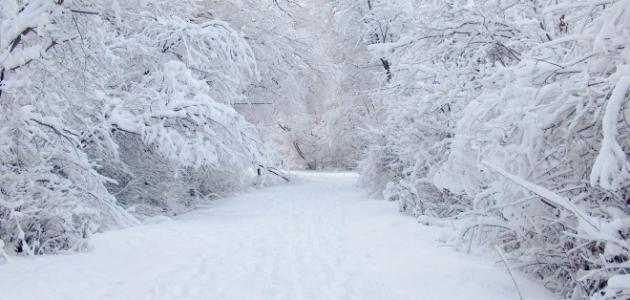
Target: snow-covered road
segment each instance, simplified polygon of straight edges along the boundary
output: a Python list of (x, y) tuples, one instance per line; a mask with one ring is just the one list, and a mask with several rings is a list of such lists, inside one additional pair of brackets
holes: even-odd
[[(439, 229), (420, 226), (411, 218), (398, 214), (395, 204), (370, 199), (364, 191), (355, 186), (356, 175), (344, 173), (300, 173), (300, 180), (290, 185), (269, 188), (218, 201), (211, 207), (165, 222), (96, 235), (92, 243), (94, 250), (84, 254), (30, 258), (14, 258), (7, 264), (0, 266), (0, 300), (57, 299), (61, 300), (120, 299), (171, 299), (175, 300), (196, 299), (416, 299), (519, 299), (513, 283), (501, 264), (456, 252), (438, 244)], [(526, 299), (547, 299), (549, 295), (539, 287), (519, 277), (519, 283)]]

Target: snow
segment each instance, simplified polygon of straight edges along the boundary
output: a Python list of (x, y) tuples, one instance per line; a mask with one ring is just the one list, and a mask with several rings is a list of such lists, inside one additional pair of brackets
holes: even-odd
[[(355, 186), (357, 175), (350, 173), (297, 173), (298, 178), (290, 185), (272, 187), (216, 201), (212, 206), (156, 224), (149, 224), (95, 235), (92, 241), (93, 250), (82, 254), (36, 257), (11, 257), (8, 263), (0, 267), (0, 300), (25, 299), (135, 299), (414, 299), (520, 299), (513, 283), (502, 262), (456, 252), (436, 241), (449, 229), (420, 226), (414, 219), (400, 214), (393, 203), (380, 200), (372, 200), (365, 191)], [(516, 274), (516, 279), (525, 299), (553, 299), (543, 288)]]
[(611, 277), (608, 282), (609, 288), (614, 288), (623, 289), (628, 287), (628, 282), (630, 282), (630, 274), (625, 274), (627, 275), (616, 275)]
[[(603, 121), (603, 139), (601, 149), (593, 166), (590, 178), (591, 185), (595, 186), (598, 182), (604, 188), (608, 190), (619, 190), (630, 178), (630, 163), (626, 159), (626, 154), (616, 138), (618, 131), (617, 127), (618, 117), (623, 108), (627, 92), (630, 87), (630, 76), (624, 76), (619, 81), (613, 91), (604, 114)], [(630, 74), (630, 68), (623, 68), (628, 74)]]

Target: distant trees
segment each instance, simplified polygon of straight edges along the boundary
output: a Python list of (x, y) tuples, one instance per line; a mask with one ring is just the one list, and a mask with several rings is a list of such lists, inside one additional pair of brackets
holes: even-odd
[(429, 223), (441, 217), (453, 220), (459, 229), (456, 240), (465, 250), (477, 245), (498, 245), (512, 257), (514, 265), (538, 278), (549, 288), (566, 297), (622, 297), (629, 292), (629, 286), (607, 285), (607, 281), (615, 282), (628, 272), (630, 220), (630, 177), (630, 128), (628, 124), (629, 88), (627, 77), (630, 14), (628, 1), (553, 1), (402, 1), (360, 3), (346, 0), (344, 15), (355, 20), (339, 19), (362, 38), (357, 39), (371, 55), (373, 67), (388, 62), (388, 67), (368, 69), (381, 84), (363, 97), (375, 113), (363, 119), (368, 150), (362, 163), (363, 181), (388, 198), (399, 202), (401, 210)]
[(316, 132), (322, 121), (321, 115), (326, 111), (325, 103), (334, 99), (337, 73), (327, 52), (329, 35), (327, 22), (326, 7), (332, 4), (326, 1), (225, 1), (210, 1), (213, 13), (243, 31), (257, 59), (262, 81), (245, 88), (245, 93), (255, 104), (245, 104), (237, 106), (238, 110), (252, 119), (261, 130), (268, 147), (274, 151), (287, 166), (316, 169), (324, 154), (327, 145)]

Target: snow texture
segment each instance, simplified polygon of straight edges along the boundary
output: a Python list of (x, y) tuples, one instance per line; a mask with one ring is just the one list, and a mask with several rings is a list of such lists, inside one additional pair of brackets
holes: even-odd
[[(439, 228), (419, 226), (413, 219), (400, 215), (391, 203), (370, 199), (365, 191), (355, 186), (357, 175), (349, 173), (299, 173), (296, 184), (269, 188), (218, 201), (211, 207), (158, 223), (99, 234), (93, 237), (94, 251), (68, 256), (16, 257), (0, 269), (0, 300), (25, 299), (72, 300), (97, 299), (172, 300), (209, 299), (448, 299), (518, 300), (519, 296), (510, 277), (502, 263), (459, 253), (448, 247), (440, 247), (436, 241), (443, 233)], [(545, 290), (520, 276), (515, 277), (526, 299), (553, 299)]]

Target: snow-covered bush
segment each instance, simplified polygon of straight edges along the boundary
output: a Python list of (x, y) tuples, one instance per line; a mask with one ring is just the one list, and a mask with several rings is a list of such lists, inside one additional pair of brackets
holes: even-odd
[[(449, 195), (436, 189), (431, 182), (432, 176), (446, 158), (457, 122), (466, 104), (481, 92), (481, 79), (493, 73), (497, 68), (518, 62), (520, 53), (529, 42), (522, 41), (532, 38), (525, 33), (527, 28), (510, 23), (520, 21), (521, 15), (531, 11), (526, 5), (518, 5), (522, 10), (503, 10), (491, 1), (482, 1), (473, 6), (465, 1), (394, 1), (377, 5), (374, 1), (365, 24), (378, 23), (368, 27), (371, 38), (365, 42), (376, 63), (381, 64), (381, 77), (385, 87), (374, 92), (373, 98), (382, 98), (376, 103), (379, 114), (373, 126), (373, 133), (368, 133), (369, 155), (363, 162), (364, 168), (373, 170), (364, 174), (363, 179), (381, 190), (391, 180), (388, 196), (396, 198), (395, 191), (409, 190), (411, 186), (419, 186), (418, 198), (402, 208), (414, 210), (430, 204), (421, 202), (431, 201), (436, 197), (420, 195), (440, 195), (439, 200)], [(458, 212), (460, 208), (453, 210), (449, 208), (438, 215)], [(375, 39), (380, 36), (387, 31), (387, 38)], [(401, 22), (408, 25), (396, 24), (399, 19), (409, 21)], [(383, 21), (374, 21), (380, 14)], [(372, 11), (382, 9), (379, 14)], [(402, 184), (399, 188), (392, 185)]]
[(80, 63), (78, 59), (70, 59), (66, 50), (79, 49), (79, 39), (68, 15), (68, 9), (55, 1), (2, 1), (2, 12), (0, 50), (0, 98), (1, 102), (0, 141), (0, 234), (8, 253), (42, 254), (71, 249), (82, 249), (85, 245), (85, 239), (96, 230), (133, 224), (135, 220), (119, 207), (104, 186), (108, 179), (97, 173), (92, 162), (83, 150), (89, 130), (98, 128), (99, 124), (80, 107), (89, 107), (89, 101), (82, 97), (79, 86), (80, 78), (87, 80), (90, 75), (81, 72), (73, 73)]
[(484, 84), (484, 92), (467, 106), (465, 114), (459, 122), (448, 162), (442, 168), (436, 181), (437, 185), (473, 198), (473, 210), (464, 217), (468, 225), (462, 228), (462, 238), (500, 244), (512, 254), (522, 268), (543, 280), (546, 286), (563, 295), (578, 299), (604, 290), (607, 281), (613, 274), (626, 274), (629, 257), (630, 212), (628, 205), (630, 186), (628, 154), (630, 150), (630, 126), (624, 120), (624, 107), (628, 108), (628, 50), (630, 18), (629, 1), (619, 1), (607, 7), (585, 3), (568, 2), (547, 8), (545, 14), (566, 20), (572, 27), (558, 30), (558, 38), (546, 40), (531, 49), (517, 66), (499, 71)]
[(0, 8), (0, 237), (8, 254), (40, 254), (84, 249), (87, 238), (96, 231), (136, 224), (137, 220), (122, 207), (128, 208), (141, 215), (182, 212), (215, 195), (240, 189), (255, 175), (251, 168), (264, 163), (264, 149), (256, 129), (229, 105), (245, 100), (244, 90), (258, 79), (256, 62), (246, 40), (227, 23), (202, 16), (198, 2), (142, 1), (71, 1), (34, 0), (26, 1), (1, 0)]
[(262, 147), (257, 135), (257, 131), (230, 107), (215, 101), (209, 96), (210, 90), (206, 82), (195, 78), (189, 68), (179, 61), (169, 61), (140, 82), (142, 93), (132, 92), (133, 97), (113, 110), (110, 122), (119, 131), (114, 138), (122, 145), (118, 148), (119, 162), (113, 157), (107, 159), (105, 174), (122, 182), (111, 187), (125, 205), (138, 205), (159, 208), (168, 212), (180, 212), (190, 208), (190, 197), (211, 196), (217, 193), (228, 192), (243, 188), (241, 180), (255, 175), (246, 173), (248, 169), (262, 162)]
[[(548, 288), (564, 296), (579, 299), (586, 297), (623, 298), (630, 291), (611, 278), (628, 273), (629, 249), (630, 149), (628, 57), (630, 2), (623, 0), (607, 2), (590, 1), (399, 1), (369, 1), (361, 6), (363, 45), (372, 55), (372, 63), (382, 66), (378, 72), (382, 85), (368, 96), (379, 115), (366, 119), (368, 150), (362, 164), (362, 179), (387, 198), (398, 201), (402, 211), (416, 216), (451, 217), (460, 228), (456, 239), (465, 250), (480, 244), (488, 246), (500, 245), (518, 267), (541, 280)], [(412, 26), (396, 25), (397, 18), (411, 22)]]

